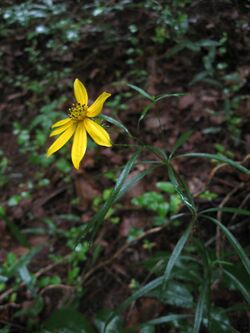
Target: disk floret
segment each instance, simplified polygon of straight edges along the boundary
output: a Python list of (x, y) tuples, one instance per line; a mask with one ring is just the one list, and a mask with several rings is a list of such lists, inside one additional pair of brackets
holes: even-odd
[(69, 118), (71, 118), (73, 120), (82, 120), (84, 119), (86, 115), (87, 107), (85, 104), (81, 105), (81, 104), (77, 102), (78, 103), (73, 103), (71, 108), (69, 108)]

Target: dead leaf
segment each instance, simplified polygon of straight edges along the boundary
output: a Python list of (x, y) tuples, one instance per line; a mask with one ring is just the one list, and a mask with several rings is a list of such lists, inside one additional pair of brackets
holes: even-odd
[(187, 95), (180, 97), (179, 102), (179, 109), (182, 110), (186, 109), (193, 105), (195, 101), (195, 96), (192, 94), (187, 94)]
[(78, 208), (81, 210), (86, 210), (86, 209), (93, 199), (99, 195), (100, 193), (96, 187), (96, 185), (90, 178), (88, 174), (83, 171), (82, 173), (77, 175), (75, 180), (75, 184), (77, 195), (79, 199), (79, 204)]

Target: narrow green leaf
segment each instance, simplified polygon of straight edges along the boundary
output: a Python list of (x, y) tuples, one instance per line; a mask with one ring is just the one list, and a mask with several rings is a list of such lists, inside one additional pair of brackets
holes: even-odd
[(217, 208), (212, 208), (204, 210), (205, 211), (199, 212), (202, 214), (211, 212), (215, 212), (219, 211), (224, 212), (233, 213), (241, 215), (250, 216), (250, 211), (248, 210), (238, 208), (228, 207), (215, 207)]
[(237, 330), (233, 327), (230, 325), (227, 326), (228, 332), (229, 333), (243, 333)]
[[(147, 294), (154, 289), (162, 285), (167, 281), (171, 273), (174, 266), (177, 261), (182, 250), (192, 230), (193, 225), (195, 221), (195, 220), (194, 216), (190, 224), (178, 242), (169, 259), (164, 275), (157, 278), (153, 280), (138, 290), (136, 291), (129, 297), (118, 307), (117, 312), (118, 313), (122, 312), (128, 305), (136, 300), (141, 297)], [(109, 319), (112, 320), (112, 318)]]
[(192, 230), (195, 220), (194, 216), (193, 218), (187, 229), (185, 231), (177, 243), (173, 251), (172, 252), (167, 264), (164, 274), (164, 286), (170, 277), (170, 275), (184, 247), (192, 231)]
[(221, 44), (217, 41), (211, 40), (204, 40), (206, 39), (202, 40), (196, 43), (200, 46), (203, 47), (219, 46)]
[(149, 145), (147, 145), (144, 147), (156, 155), (159, 159), (167, 164), (168, 162), (168, 157), (164, 150), (158, 147), (156, 147)]
[(160, 165), (156, 165), (156, 166), (149, 167), (148, 169), (138, 172), (138, 174), (137, 174), (131, 178), (126, 182), (123, 184), (119, 192), (117, 199), (118, 200), (131, 188), (134, 186), (142, 179), (147, 175), (149, 174), (159, 166)]
[(225, 163), (242, 172), (250, 176), (250, 170), (245, 167), (241, 165), (237, 162), (230, 159), (220, 154), (216, 154), (198, 153), (187, 153), (185, 154), (184, 154), (176, 156), (176, 158), (185, 157), (197, 157), (209, 159), (214, 160)]
[(210, 308), (210, 298), (208, 293), (211, 283), (211, 266), (210, 264), (211, 260), (209, 256), (209, 253), (203, 242), (200, 241), (200, 239), (195, 239), (194, 242), (196, 244), (198, 253), (199, 253), (202, 259), (204, 275), (203, 278), (201, 285), (201, 290), (200, 294), (196, 308), (195, 315), (193, 331), (191, 332), (195, 333), (199, 333), (200, 332), (200, 328), (204, 314), (205, 308)]
[(141, 328), (139, 332), (140, 333), (155, 333), (155, 327), (151, 325), (146, 325), (142, 327)]
[(171, 165), (172, 164), (168, 164), (168, 167), (167, 165), (169, 179), (175, 188), (177, 193), (178, 193), (182, 201), (187, 207), (190, 211), (191, 211), (192, 215), (196, 215), (196, 207), (195, 207), (191, 193), (190, 193), (188, 188), (184, 181), (184, 180), (179, 177), (178, 176), (175, 171)]
[(144, 90), (141, 88), (137, 86), (132, 84), (128, 84), (129, 87), (136, 91), (143, 96), (153, 102), (155, 101), (155, 97), (150, 95), (151, 94), (149, 94)]
[(193, 241), (197, 248), (197, 250), (200, 255), (202, 259), (202, 263), (204, 268), (204, 273), (207, 277), (210, 273), (210, 265), (211, 259), (210, 259), (208, 251), (203, 242), (199, 239), (194, 239)]
[[(119, 176), (117, 181), (108, 199), (97, 213), (88, 223), (85, 230), (84, 231), (82, 236), (77, 240), (77, 244), (76, 245), (84, 238), (89, 234), (90, 234), (90, 240), (91, 242), (94, 238), (109, 209), (110, 209), (114, 202), (118, 200), (121, 196), (121, 192), (123, 195), (126, 191), (124, 187), (123, 189), (123, 185), (127, 178), (131, 170), (134, 166), (141, 151), (139, 148), (136, 152), (127, 163)], [(129, 189), (131, 186), (126, 187)]]
[(154, 319), (142, 324), (142, 326), (145, 325), (158, 325), (167, 323), (175, 321), (175, 322), (178, 321), (189, 318), (191, 318), (191, 315), (186, 315), (170, 314), (171, 315), (164, 316)]
[(147, 294), (152, 290), (162, 285), (164, 278), (164, 276), (161, 276), (151, 281), (147, 284), (138, 290), (136, 291), (129, 297), (118, 307), (117, 312), (119, 313), (123, 311), (127, 306), (139, 298)]
[(152, 290), (158, 287), (162, 284), (163, 280), (164, 277), (162, 276), (151, 281), (147, 284), (138, 290), (136, 291), (121, 304), (118, 307), (116, 311), (116, 313), (112, 314), (107, 320), (105, 324), (106, 326), (107, 327), (112, 320), (124, 310), (125, 310), (128, 305), (135, 301), (139, 298), (147, 294)]
[(242, 303), (242, 304), (233, 305), (227, 308), (225, 308), (221, 311), (226, 314), (229, 313), (237, 313), (235, 312), (241, 313), (245, 312), (249, 310), (249, 306), (245, 304)]
[(208, 282), (205, 278), (204, 281), (202, 285), (201, 293), (198, 301), (195, 313), (195, 317), (193, 330), (192, 333), (199, 333), (205, 307), (206, 307), (206, 299), (208, 287)]
[(172, 151), (170, 154), (169, 159), (171, 159), (174, 155), (177, 150), (188, 140), (192, 133), (192, 131), (190, 130), (188, 131), (187, 131), (181, 134), (181, 135), (176, 141)]
[(145, 118), (148, 112), (154, 105), (154, 103), (150, 103), (150, 104), (146, 106), (140, 116), (140, 117), (138, 121), (138, 129), (140, 126), (141, 121)]
[(207, 215), (201, 215), (205, 218), (211, 221), (217, 225), (218, 226), (219, 226), (232, 246), (233, 247), (240, 258), (242, 262), (248, 273), (249, 275), (250, 273), (250, 262), (244, 250), (240, 244), (230, 231), (221, 223), (216, 219)]
[(102, 114), (97, 117), (99, 117), (112, 124), (123, 130), (128, 136), (132, 136), (128, 129), (119, 121), (109, 116), (107, 116)]
[(117, 182), (115, 185), (113, 192), (111, 196), (115, 198), (119, 192), (122, 185), (127, 178), (131, 170), (134, 166), (136, 162), (141, 151), (139, 148), (130, 159), (125, 166), (120, 175), (118, 178)]
[(160, 95), (155, 98), (155, 102), (157, 102), (163, 99), (170, 97), (178, 97), (186, 95), (185, 93), (167, 93)]
[[(123, 331), (121, 325), (121, 319), (113, 312), (106, 310), (102, 310), (102, 311), (98, 313), (95, 317), (94, 321), (99, 333), (122, 333)], [(110, 320), (111, 316), (113, 318)]]
[(233, 328), (230, 324), (230, 322), (229, 318), (227, 314), (227, 309), (223, 309), (218, 307), (212, 306), (210, 310), (209, 319), (209, 321), (204, 322), (208, 327), (208, 331), (212, 333), (239, 333), (238, 331)]
[(250, 304), (250, 296), (248, 291), (245, 287), (239, 280), (237, 277), (228, 271), (224, 269), (223, 272), (232, 280), (236, 287), (241, 293), (242, 295), (245, 299), (248, 304)]
[(204, 71), (200, 72), (194, 76), (194, 78), (190, 81), (188, 85), (191, 86), (192, 86), (196, 83), (200, 81), (204, 81), (205, 79), (208, 75), (207, 71)]
[(175, 278), (178, 279), (175, 272), (174, 278), (170, 281), (168, 281), (167, 286), (163, 291), (162, 287), (157, 288), (149, 293), (148, 296), (151, 297), (158, 299), (161, 303), (183, 308), (190, 309), (193, 307), (193, 297), (187, 286), (181, 283), (175, 282), (174, 279)]

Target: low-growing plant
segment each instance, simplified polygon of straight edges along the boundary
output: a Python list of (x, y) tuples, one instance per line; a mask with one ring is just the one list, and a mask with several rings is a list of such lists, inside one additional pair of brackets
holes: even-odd
[[(132, 203), (137, 206), (153, 211), (157, 215), (153, 219), (153, 225), (160, 225), (166, 223), (167, 216), (171, 216), (177, 213), (181, 206), (181, 200), (174, 187), (171, 182), (156, 182), (156, 187), (162, 192), (146, 192), (142, 195), (138, 197), (132, 198)], [(168, 193), (168, 198), (163, 195)]]
[[(158, 325), (165, 329), (170, 326), (181, 332), (189, 332), (198, 333), (202, 329), (206, 329), (210, 332), (236, 331), (230, 323), (230, 312), (234, 311), (234, 307), (225, 309), (219, 305), (212, 291), (218, 283), (222, 285), (229, 283), (231, 287), (238, 291), (247, 302), (249, 301), (245, 279), (239, 276), (240, 271), (245, 277), (250, 268), (249, 261), (244, 250), (232, 233), (229, 226), (225, 226), (214, 216), (214, 212), (227, 212), (250, 217), (250, 212), (241, 208), (225, 207), (215, 207), (199, 210), (186, 182), (174, 167), (173, 160), (188, 157), (204, 158), (225, 163), (245, 174), (250, 175), (249, 170), (226, 156), (221, 154), (221, 146), (216, 147), (220, 150), (219, 154), (193, 153), (177, 154), (179, 150), (190, 136), (192, 132), (185, 132), (176, 142), (171, 152), (149, 145), (137, 144), (135, 153), (122, 170), (113, 189), (106, 191), (103, 195), (104, 203), (98, 210), (95, 216), (91, 219), (80, 237), (74, 238), (79, 247), (84, 239), (90, 239), (90, 247), (101, 227), (103, 222), (118, 199), (145, 176), (150, 174), (160, 166), (165, 166), (169, 181), (156, 182), (157, 191), (146, 192), (140, 196), (132, 199), (133, 204), (142, 208), (152, 211), (156, 218), (152, 224), (157, 226), (157, 231), (164, 231), (164, 222), (168, 219), (170, 223), (178, 220), (185, 226), (182, 235), (171, 252), (154, 253), (144, 264), (150, 275), (155, 277), (142, 286), (138, 280), (132, 280), (130, 287), (133, 291), (131, 295), (112, 312), (105, 316), (100, 332), (107, 332), (109, 327), (115, 327), (116, 333), (125, 331), (122, 320), (122, 313), (129, 305), (142, 297), (146, 297), (158, 300), (162, 305), (171, 306), (172, 312), (142, 323), (133, 329), (141, 332), (154, 331)], [(234, 265), (230, 252), (226, 249), (220, 253), (213, 247), (206, 245), (214, 242), (213, 238), (205, 237), (197, 237), (195, 229), (204, 229), (205, 222), (213, 224), (217, 229), (221, 231), (240, 260), (238, 268)], [(148, 168), (129, 178), (129, 174), (139, 158), (141, 152), (147, 150), (155, 155), (155, 164), (150, 163)], [(134, 227), (129, 229), (128, 238), (128, 246), (142, 240), (148, 231), (143, 228)], [(157, 99), (138, 87), (129, 85), (135, 90), (148, 99), (157, 103)], [(208, 202), (216, 198), (214, 193), (206, 191), (199, 195)], [(144, 239), (143, 248), (152, 252), (154, 246), (154, 242)], [(50, 323), (55, 323), (56, 317), (51, 316)], [(99, 206), (101, 201), (96, 199), (94, 205)], [(98, 315), (94, 319), (94, 324), (99, 323)], [(92, 328), (88, 327), (85, 332), (91, 332)], [(245, 304), (242, 309), (247, 309)], [(97, 329), (101, 327), (97, 324)], [(86, 320), (81, 316), (82, 320)]]

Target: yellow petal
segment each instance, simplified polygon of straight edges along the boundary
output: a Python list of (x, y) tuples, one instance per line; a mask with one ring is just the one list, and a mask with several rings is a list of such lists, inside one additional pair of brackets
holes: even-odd
[(103, 92), (95, 101), (88, 109), (87, 112), (87, 116), (90, 117), (94, 117), (96, 116), (102, 111), (103, 105), (107, 98), (111, 96), (111, 94), (106, 92)]
[(52, 128), (57, 127), (64, 125), (72, 120), (70, 119), (72, 118), (68, 118), (61, 120), (55, 123), (51, 126)]
[(88, 101), (88, 95), (86, 89), (83, 84), (79, 79), (75, 79), (74, 84), (74, 91), (75, 97), (78, 103), (82, 104), (80, 105), (86, 105), (87, 107)]
[(95, 142), (99, 145), (110, 147), (112, 144), (109, 135), (105, 129), (92, 120), (85, 118), (84, 121), (84, 125), (88, 133)]
[(76, 126), (73, 122), (72, 125), (59, 136), (55, 141), (49, 148), (47, 152), (47, 155), (48, 157), (57, 151), (65, 145), (72, 136), (74, 133)]
[(76, 169), (79, 169), (79, 166), (82, 159), (85, 153), (87, 146), (87, 134), (84, 125), (83, 121), (78, 123), (74, 136), (73, 145), (72, 144), (71, 156), (73, 164)]
[(63, 132), (73, 124), (73, 121), (69, 121), (71, 122), (68, 122), (64, 125), (54, 130), (50, 133), (50, 137), (61, 134)]

